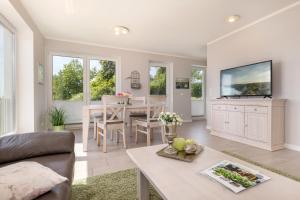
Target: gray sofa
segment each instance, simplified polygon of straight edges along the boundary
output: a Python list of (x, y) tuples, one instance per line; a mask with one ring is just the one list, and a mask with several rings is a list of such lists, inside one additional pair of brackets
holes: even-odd
[(67, 177), (69, 181), (60, 184), (55, 187), (49, 192), (37, 198), (39, 200), (65, 200), (70, 199), (71, 195), (71, 185), (73, 178), (73, 169), (75, 160), (74, 147), (74, 142), (75, 138), (72, 132), (68, 132), (56, 133), (49, 132), (45, 133), (32, 133), (18, 134), (6, 136), (0, 138), (0, 167), (6, 166), (10, 164), (22, 161), (35, 161), (45, 166), (50, 168), (55, 171), (62, 176)]

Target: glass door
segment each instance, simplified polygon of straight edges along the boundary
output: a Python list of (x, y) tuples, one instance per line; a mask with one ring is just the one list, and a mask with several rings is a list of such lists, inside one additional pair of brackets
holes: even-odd
[(205, 77), (205, 68), (199, 67), (193, 67), (192, 70), (191, 89), (191, 109), (192, 117), (197, 117), (206, 115), (205, 114), (205, 87), (204, 83)]
[(156, 97), (160, 100), (159, 101), (163, 98), (166, 104), (166, 110), (170, 111), (171, 104), (170, 101), (170, 85), (172, 85), (171, 81), (170, 80), (170, 65), (169, 63), (151, 62), (150, 61), (149, 70), (149, 90), (150, 98), (155, 99)]

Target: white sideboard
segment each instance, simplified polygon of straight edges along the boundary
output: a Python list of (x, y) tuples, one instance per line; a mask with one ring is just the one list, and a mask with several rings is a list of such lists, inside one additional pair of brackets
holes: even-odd
[(252, 99), (219, 99), (210, 101), (211, 109), (211, 134), (217, 136), (243, 143), (261, 148), (272, 151), (278, 150), (284, 148), (285, 139), (284, 130), (284, 122), (285, 100), (281, 99)]

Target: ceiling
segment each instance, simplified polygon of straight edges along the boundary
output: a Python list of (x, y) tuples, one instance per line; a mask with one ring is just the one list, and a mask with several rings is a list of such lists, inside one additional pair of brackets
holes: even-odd
[[(206, 58), (206, 44), (211, 41), (223, 35), (276, 11), (297, 1), (298, 0), (21, 0), (22, 3), (37, 25), (42, 33), (47, 38), (52, 38), (71, 41), (75, 41), (100, 45), (170, 54), (184, 56), (199, 58)], [(130, 33), (126, 35), (116, 36), (113, 32), (114, 25), (121, 25), (130, 28)], [(226, 16), (237, 14), (241, 16), (240, 20), (232, 24), (225, 22)], [(66, 6), (71, 2), (74, 6)]]

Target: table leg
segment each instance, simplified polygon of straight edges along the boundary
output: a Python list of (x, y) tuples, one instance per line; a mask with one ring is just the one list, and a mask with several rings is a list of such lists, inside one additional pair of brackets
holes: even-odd
[(90, 117), (90, 113), (89, 109), (85, 108), (83, 108), (83, 123), (82, 132), (83, 130), (82, 137), (83, 147), (83, 151), (87, 151), (88, 135), (89, 131)]
[(138, 169), (137, 170), (137, 190), (138, 200), (149, 200), (149, 182), (142, 172)]

